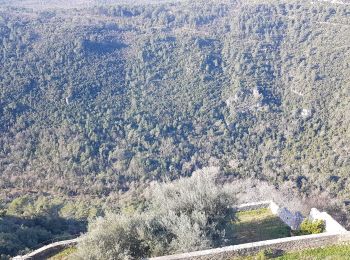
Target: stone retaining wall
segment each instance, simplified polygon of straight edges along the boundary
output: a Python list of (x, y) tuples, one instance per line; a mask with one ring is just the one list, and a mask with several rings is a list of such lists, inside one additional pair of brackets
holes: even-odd
[[(326, 227), (326, 233), (311, 235), (283, 238), (231, 246), (181, 254), (150, 258), (150, 260), (176, 260), (183, 259), (190, 260), (229, 259), (236, 256), (243, 256), (255, 254), (264, 249), (273, 249), (286, 251), (317, 247), (350, 241), (350, 233), (328, 214), (325, 212), (320, 212), (316, 209), (312, 209), (310, 213), (310, 219), (321, 219), (325, 221)], [(280, 207), (272, 201), (259, 202), (242, 204), (233, 208), (237, 211), (244, 211), (268, 208), (284, 222), (293, 229), (297, 229), (303, 218), (299, 213), (293, 214), (284, 207)], [(69, 247), (74, 246), (78, 243), (79, 238), (63, 241), (50, 244), (23, 256), (17, 256), (12, 259), (17, 260), (24, 260), (29, 259), (33, 260), (46, 259)]]
[(238, 212), (241, 211), (258, 210), (256, 209), (268, 208), (270, 207), (271, 201), (261, 201), (263, 202), (258, 202), (242, 204), (238, 205), (233, 207), (234, 210)]
[(269, 207), (273, 214), (277, 215), (281, 220), (293, 230), (295, 230), (299, 229), (300, 225), (305, 218), (304, 218), (300, 212), (293, 213), (289, 211), (286, 207), (280, 207), (275, 203), (272, 201), (270, 201), (270, 203)]
[(304, 218), (301, 214), (300, 212), (292, 213), (285, 207), (280, 207), (275, 203), (272, 201), (261, 201), (263, 202), (258, 202), (242, 204), (234, 207), (233, 209), (237, 211), (237, 212), (241, 211), (245, 211), (254, 210), (265, 208), (269, 208), (273, 214), (279, 217), (283, 222), (294, 230), (297, 230), (299, 227)]
[(344, 227), (339, 224), (334, 218), (327, 213), (325, 212), (321, 212), (315, 208), (312, 208), (310, 212), (309, 218), (312, 220), (324, 220), (325, 224), (325, 228), (327, 233), (346, 233), (347, 231)]
[[(304, 219), (305, 219), (300, 212), (293, 213), (289, 211), (286, 207), (281, 207), (272, 201), (264, 201), (260, 202), (248, 203), (235, 206), (233, 209), (238, 212), (243, 211), (256, 210), (258, 209), (269, 208), (273, 214), (277, 216), (287, 225), (293, 230), (297, 230)], [(318, 211), (316, 208), (312, 208), (310, 212), (309, 218), (312, 220), (316, 219), (320, 219), (325, 221), (326, 228), (326, 232), (331, 233), (338, 233), (347, 232), (347, 230), (343, 227), (334, 219), (327, 213)]]
[(350, 232), (340, 234), (332, 234), (326, 233), (302, 236), (277, 239), (244, 244), (231, 246), (200, 251), (166, 256), (150, 258), (148, 260), (212, 260), (217, 259), (224, 260), (228, 260), (234, 257), (245, 256), (250, 256), (256, 254), (264, 249), (268, 249), (284, 251), (290, 251), (318, 247), (342, 243), (350, 241)]
[[(240, 256), (250, 256), (256, 254), (264, 249), (268, 249), (284, 251), (290, 251), (318, 247), (346, 242), (350, 242), (350, 233), (328, 214), (325, 212), (320, 212), (316, 209), (312, 209), (309, 218), (312, 219), (321, 219), (325, 221), (326, 227), (326, 232), (321, 234), (308, 235), (276, 239), (243, 244), (225, 247), (206, 250), (166, 256), (151, 258), (148, 260), (205, 260), (218, 259), (225, 260)], [(294, 214), (284, 207), (280, 207), (272, 201), (265, 201), (261, 202), (242, 204), (233, 208), (237, 211), (245, 211), (265, 208), (269, 208), (272, 213), (279, 217), (282, 221), (293, 229), (298, 229), (304, 218), (298, 211)]]
[(56, 242), (40, 248), (26, 255), (13, 257), (13, 260), (29, 260), (27, 259), (34, 260), (39, 260), (46, 259), (56, 254), (69, 247), (74, 246), (78, 243), (79, 238), (75, 238), (77, 239), (73, 239), (64, 241)]

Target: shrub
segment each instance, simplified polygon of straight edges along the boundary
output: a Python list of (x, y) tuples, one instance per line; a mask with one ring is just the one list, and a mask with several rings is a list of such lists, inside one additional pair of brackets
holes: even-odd
[(172, 211), (167, 215), (160, 216), (160, 220), (169, 237), (171, 237), (167, 246), (168, 247), (167, 251), (170, 253), (184, 252), (189, 251), (194, 251), (211, 247), (213, 243), (212, 242), (212, 238), (209, 236), (215, 234), (215, 229), (209, 227), (208, 220), (206, 214), (198, 211), (194, 211), (190, 214), (186, 214), (182, 213), (178, 215)]
[(99, 218), (89, 224), (89, 230), (78, 246), (78, 257), (82, 259), (137, 259), (145, 257), (204, 249), (224, 243), (224, 231), (223, 227), (224, 221), (230, 212), (228, 205), (233, 203), (233, 197), (228, 189), (217, 183), (218, 171), (215, 167), (195, 172), (192, 177), (178, 180), (171, 183), (158, 184), (151, 187), (148, 194), (145, 212), (139, 213), (135, 212), (131, 215), (126, 213), (116, 214), (110, 213), (103, 218)]
[(235, 201), (232, 190), (231, 192), (225, 187), (217, 183), (218, 174), (218, 170), (215, 166), (194, 172), (191, 178), (182, 178), (176, 181), (170, 183), (156, 184), (152, 189), (150, 199), (150, 208), (159, 212), (168, 214), (170, 212), (174, 212), (176, 215), (183, 214), (191, 215), (193, 211), (205, 212), (209, 220), (212, 221), (227, 215), (229, 205), (233, 205)]
[(103, 218), (98, 218), (93, 222), (89, 224), (89, 230), (87, 234), (83, 236), (81, 241), (78, 245), (77, 257), (80, 259), (131, 259), (140, 258), (145, 255), (148, 255), (147, 246), (142, 242), (144, 241), (143, 237), (145, 226), (145, 222), (140, 215), (129, 216), (109, 213)]
[(183, 178), (170, 183), (160, 184), (155, 185), (152, 189), (149, 206), (150, 210), (157, 212), (161, 222), (166, 230), (171, 233), (173, 238), (170, 243), (170, 252), (177, 252), (202, 249), (222, 244), (224, 237), (223, 224), (230, 211), (229, 205), (232, 205), (235, 201), (232, 191), (217, 183), (218, 175), (218, 168), (212, 167), (194, 172), (191, 178)]
[(300, 234), (304, 235), (311, 234), (317, 234), (321, 233), (325, 231), (325, 222), (322, 220), (315, 220), (313, 221), (309, 219), (306, 219), (301, 223), (300, 228)]
[(29, 196), (21, 196), (23, 197), (19, 197), (11, 201), (12, 202), (8, 205), (7, 212), (8, 215), (13, 215), (20, 216), (26, 213), (26, 211), (29, 204), (30, 206), (30, 200)]

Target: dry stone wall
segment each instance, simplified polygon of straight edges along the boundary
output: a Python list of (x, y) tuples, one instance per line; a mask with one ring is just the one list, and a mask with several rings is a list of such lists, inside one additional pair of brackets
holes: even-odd
[(281, 251), (290, 251), (317, 247), (342, 243), (350, 241), (350, 233), (336, 234), (332, 234), (326, 233), (311, 235), (284, 238), (237, 245), (207, 250), (159, 257), (149, 258), (149, 260), (220, 260), (228, 260), (236, 257), (253, 255), (265, 249), (269, 249)]

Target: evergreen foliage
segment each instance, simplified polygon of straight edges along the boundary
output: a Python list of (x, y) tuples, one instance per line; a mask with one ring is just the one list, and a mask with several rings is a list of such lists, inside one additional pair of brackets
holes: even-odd
[[(126, 1), (88, 1), (96, 5), (85, 5), (83, 0), (69, 4), (64, 0), (50, 1), (51, 5), (43, 6), (36, 0), (2, 0), (0, 7), (0, 236), (5, 237), (0, 253), (12, 255), (35, 244), (18, 242), (18, 236), (12, 230), (3, 231), (5, 221), (18, 225), (13, 216), (26, 221), (36, 216), (50, 219), (50, 215), (79, 222), (98, 215), (106, 205), (113, 207), (119, 212), (137, 209), (144, 206), (137, 197), (136, 190), (157, 181), (173, 180), (189, 175), (197, 169), (209, 166), (219, 166), (227, 178), (251, 178), (265, 181), (279, 188), (287, 184), (306, 197), (316, 191), (326, 193), (340, 201), (348, 198), (350, 183), (348, 176), (350, 168), (349, 152), (350, 142), (350, 45), (350, 12), (349, 1), (305, 1), (291, 0), (153, 1), (150, 5), (141, 0), (130, 3)], [(48, 227), (35, 236), (38, 243), (57, 236)], [(128, 208), (123, 206), (123, 195), (127, 191), (136, 192)], [(91, 200), (98, 206), (93, 210), (88, 206)], [(188, 217), (178, 217), (178, 223), (186, 222)], [(198, 226), (202, 216), (196, 215)]]
[(337, 196), (346, 196), (348, 184), (349, 110), (349, 5), (321, 1), (307, 2), (250, 1), (243, 3), (232, 1), (205, 1), (162, 3), (151, 5), (101, 5), (91, 8), (41, 10), (2, 5), (0, 15), (0, 163), (0, 186), (3, 194), (41, 191), (60, 196), (109, 196), (136, 185), (162, 179), (172, 179), (188, 175), (195, 169), (213, 165), (222, 167), (228, 175), (263, 179), (278, 185), (286, 181), (293, 181), (303, 193), (315, 189), (326, 189)]
[(171, 183), (159, 184), (150, 188), (145, 210), (122, 214), (108, 213), (105, 217), (101, 217), (90, 223), (88, 233), (84, 235), (78, 246), (77, 258), (82, 259), (140, 259), (146, 257), (204, 249), (225, 244), (225, 225), (233, 215), (229, 206), (234, 204), (233, 190), (217, 182), (218, 171), (214, 169), (206, 169), (194, 173), (192, 177), (180, 179)]

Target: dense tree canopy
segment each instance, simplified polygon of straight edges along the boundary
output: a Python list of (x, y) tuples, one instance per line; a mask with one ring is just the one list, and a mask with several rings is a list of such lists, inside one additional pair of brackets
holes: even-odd
[(343, 190), (347, 183), (349, 135), (349, 53), (349, 5), (343, 4), (289, 2), (285, 3), (263, 3), (215, 2), (174, 3), (176, 4), (101, 6), (97, 8), (37, 11), (29, 8), (2, 7), (0, 24), (1, 36), (1, 92), (0, 185), (3, 191), (39, 190), (51, 193), (71, 195), (85, 194), (103, 196), (129, 187), (131, 183), (187, 175), (200, 166), (217, 165), (226, 168), (228, 174), (257, 177), (277, 182), (292, 179), (300, 185), (332, 186), (336, 191)]
[(241, 1), (237, 0), (209, 1), (153, 1), (152, 5), (139, 1), (132, 4), (95, 1), (91, 6), (77, 3), (74, 7), (59, 8), (55, 5), (39, 8), (34, 1), (4, 1), (0, 2), (0, 194), (4, 205), (23, 195), (35, 197), (88, 199), (119, 201), (120, 193), (157, 180), (170, 180), (189, 175), (195, 170), (207, 166), (219, 166), (227, 177), (261, 179), (278, 187), (287, 182), (292, 183), (301, 192), (307, 194), (315, 190), (326, 191), (339, 199), (346, 199), (349, 193), (350, 149), (350, 9), (348, 1), (282, 1), (264, 0)]

